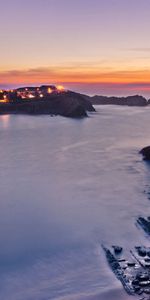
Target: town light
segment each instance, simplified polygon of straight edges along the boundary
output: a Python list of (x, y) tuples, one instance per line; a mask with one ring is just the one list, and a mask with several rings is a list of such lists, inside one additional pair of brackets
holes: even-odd
[(65, 90), (63, 86), (62, 85), (58, 85), (57, 88), (57, 90), (61, 92)]
[(7, 95), (3, 95), (3, 99), (0, 100), (0, 102), (7, 102)]
[(52, 89), (49, 87), (48, 89), (48, 93), (51, 94), (52, 93)]
[(33, 99), (31, 98), (35, 98), (35, 96), (31, 94), (30, 95), (29, 93), (28, 98)]

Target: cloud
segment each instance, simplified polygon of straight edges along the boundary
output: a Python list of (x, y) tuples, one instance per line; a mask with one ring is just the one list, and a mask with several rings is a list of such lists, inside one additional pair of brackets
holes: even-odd
[(17, 83), (15, 84), (26, 83), (47, 82), (73, 82), (94, 83), (92, 82), (99, 83), (150, 83), (150, 70), (146, 69), (140, 70), (117, 70), (110, 68), (111, 69), (98, 66), (86, 65), (82, 65), (77, 67), (64, 66), (58, 67), (59, 66), (46, 68), (42, 67), (23, 70), (16, 70), (0, 71), (0, 83), (2, 84)]
[(117, 95), (117, 93), (123, 94), (132, 92), (137, 93), (150, 93), (150, 69), (137, 70), (139, 69), (124, 70), (126, 69), (119, 70), (107, 67), (105, 68), (103, 65), (87, 63), (78, 63), (73, 65), (63, 66), (43, 67), (33, 68), (18, 70), (14, 70), (0, 71), (0, 87), (2, 88), (29, 85), (52, 84), (64, 84), (68, 88), (83, 92), (91, 94), (98, 93), (108, 94), (112, 94)]

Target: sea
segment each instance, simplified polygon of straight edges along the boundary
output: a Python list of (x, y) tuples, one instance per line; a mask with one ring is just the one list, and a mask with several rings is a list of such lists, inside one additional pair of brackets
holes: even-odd
[(123, 290), (121, 284), (115, 277), (108, 265), (101, 245), (118, 245), (130, 249), (138, 245), (150, 245), (148, 236), (137, 226), (136, 220), (140, 216), (148, 216), (150, 212), (150, 165), (144, 161), (139, 153), (140, 149), (150, 144), (150, 107), (96, 106), (96, 113), (90, 113), (88, 118), (80, 119), (72, 119), (59, 116), (53, 117), (47, 116), (9, 115), (0, 116), (0, 300), (99, 300), (125, 300), (132, 299)]

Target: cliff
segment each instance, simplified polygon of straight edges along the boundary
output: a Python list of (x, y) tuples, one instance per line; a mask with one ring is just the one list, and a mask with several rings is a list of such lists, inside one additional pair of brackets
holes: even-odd
[(56, 94), (51, 94), (46, 96), (42, 98), (26, 99), (20, 99), (19, 97), (13, 100), (12, 102), (0, 103), (0, 114), (31, 114), (36, 115), (40, 114), (61, 115), (66, 117), (79, 118), (87, 116), (87, 111), (95, 111), (95, 110), (90, 101), (86, 99), (80, 95), (80, 94), (68, 91), (67, 92)]
[(90, 97), (90, 100), (93, 105), (118, 105), (135, 106), (147, 106), (148, 104), (147, 100), (142, 96), (137, 95), (125, 97), (114, 97), (100, 96), (96, 95), (92, 97)]

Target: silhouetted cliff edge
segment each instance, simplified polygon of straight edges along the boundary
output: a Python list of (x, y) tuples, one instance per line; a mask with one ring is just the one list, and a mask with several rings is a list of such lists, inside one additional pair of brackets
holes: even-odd
[(125, 97), (114, 97), (100, 96), (96, 95), (92, 97), (88, 97), (88, 99), (85, 95), (85, 98), (90, 100), (93, 105), (119, 105), (136, 106), (148, 106), (146, 105), (150, 104), (143, 96), (137, 95), (136, 95)]
[(0, 114), (31, 114), (36, 115), (40, 114), (61, 115), (66, 117), (79, 118), (87, 116), (87, 111), (95, 111), (95, 110), (90, 101), (81, 95), (80, 94), (69, 91), (66, 92), (57, 94), (52, 94), (45, 96), (42, 98), (26, 99), (16, 98), (11, 101), (4, 103), (0, 103)]

